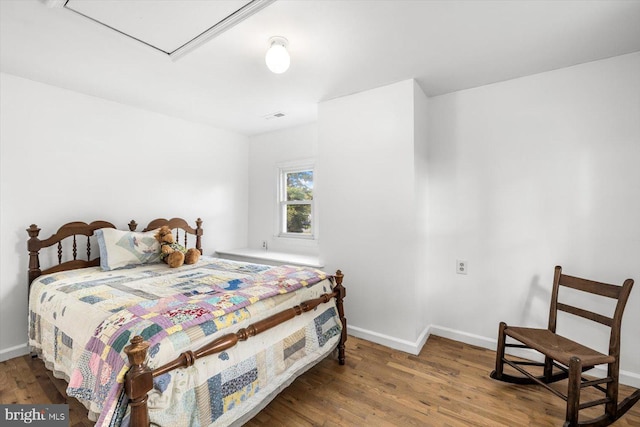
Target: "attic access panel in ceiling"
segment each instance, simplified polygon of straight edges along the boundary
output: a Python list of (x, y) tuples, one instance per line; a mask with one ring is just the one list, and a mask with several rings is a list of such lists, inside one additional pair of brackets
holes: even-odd
[(106, 1), (66, 0), (64, 7), (83, 16), (168, 55), (175, 59), (242, 21), (267, 6), (275, 0), (219, 0), (213, 1), (191, 0), (169, 1), (140, 1), (130, 0)]

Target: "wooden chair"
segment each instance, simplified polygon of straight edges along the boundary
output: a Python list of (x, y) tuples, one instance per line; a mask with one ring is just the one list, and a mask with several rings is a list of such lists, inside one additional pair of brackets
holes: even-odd
[[(633, 279), (626, 279), (622, 286), (617, 286), (574, 277), (562, 274), (561, 266), (556, 266), (555, 270), (548, 325), (548, 329), (540, 329), (508, 326), (502, 321), (499, 326), (499, 331), (495, 370), (489, 375), (495, 379), (518, 384), (540, 384), (567, 402), (565, 427), (586, 426), (606, 426), (614, 422), (630, 409), (640, 398), (640, 389), (618, 404), (618, 397), (620, 357), (620, 331), (623, 312), (633, 285)], [(559, 310), (608, 326), (610, 330), (609, 349), (608, 354), (603, 354), (560, 335), (556, 334), (557, 314)], [(559, 302), (558, 295), (561, 286), (575, 289), (601, 297), (611, 298), (617, 300), (612, 318), (581, 308)], [(505, 354), (505, 347), (529, 348), (544, 354), (544, 363), (512, 359), (506, 359)], [(604, 413), (601, 417), (579, 422), (579, 410), (604, 404)], [(605, 394), (601, 399), (580, 403), (581, 388), (592, 387)], [(607, 376), (599, 379), (586, 379), (581, 374), (595, 366), (607, 364)], [(567, 395), (548, 384), (568, 378)], [(538, 366), (543, 368), (541, 375), (535, 375), (522, 366)], [(504, 372), (505, 363), (525, 376), (511, 375)], [(506, 344), (507, 336), (519, 342)]]

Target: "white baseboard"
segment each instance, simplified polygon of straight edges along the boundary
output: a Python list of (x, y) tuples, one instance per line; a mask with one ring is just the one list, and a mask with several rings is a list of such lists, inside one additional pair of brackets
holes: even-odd
[(425, 328), (416, 341), (412, 342), (376, 332), (368, 330), (356, 326), (348, 325), (348, 334), (353, 336), (359, 338), (389, 347), (398, 350), (406, 352), (417, 356), (428, 339), (429, 333), (429, 327)]
[[(350, 335), (383, 345), (388, 347), (415, 355), (419, 354), (429, 335), (434, 335), (495, 351), (497, 346), (497, 339), (482, 336), (436, 325), (430, 325), (423, 331), (418, 339), (414, 342), (400, 339), (373, 331), (368, 330), (354, 326), (349, 326), (348, 331)], [(640, 374), (622, 370), (621, 369), (619, 378), (621, 384), (627, 385), (636, 388), (640, 388)], [(542, 361), (543, 359), (540, 354), (531, 350), (511, 349), (510, 354), (521, 357), (527, 358), (531, 360)], [(597, 376), (606, 376), (606, 369), (603, 367), (596, 367), (591, 372)]]
[(497, 344), (497, 340), (481, 336), (436, 325), (430, 325), (429, 329), (431, 334), (445, 338), (488, 349), (495, 351)]
[(29, 344), (25, 343), (5, 349), (0, 349), (0, 362), (24, 355), (29, 353), (28, 345)]
[[(629, 371), (620, 370), (620, 374), (619, 381), (622, 384), (630, 386), (636, 388), (640, 389), (640, 375)], [(606, 375), (606, 372), (603, 368), (598, 370), (601, 371), (601, 375), (604, 376)]]

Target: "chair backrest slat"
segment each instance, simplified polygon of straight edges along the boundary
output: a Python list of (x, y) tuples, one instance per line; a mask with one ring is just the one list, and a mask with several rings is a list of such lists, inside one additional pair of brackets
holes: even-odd
[(597, 322), (610, 327), (613, 325), (613, 319), (591, 311), (582, 309), (577, 307), (557, 302), (557, 309), (566, 312)]
[(561, 275), (560, 280), (560, 285), (583, 291), (607, 297), (615, 299), (618, 299), (621, 291), (622, 287), (575, 277), (566, 275)]

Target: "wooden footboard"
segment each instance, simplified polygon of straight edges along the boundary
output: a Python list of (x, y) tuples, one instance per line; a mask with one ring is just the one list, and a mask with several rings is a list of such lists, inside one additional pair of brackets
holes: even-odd
[(347, 337), (347, 324), (344, 315), (343, 300), (346, 295), (346, 290), (342, 284), (344, 275), (339, 269), (332, 278), (335, 283), (333, 292), (324, 294), (317, 298), (309, 300), (240, 329), (236, 332), (224, 335), (195, 351), (189, 351), (182, 353), (174, 360), (151, 371), (145, 364), (149, 344), (140, 336), (133, 337), (130, 344), (124, 350), (128, 357), (131, 366), (125, 377), (125, 391), (129, 399), (131, 408), (130, 421), (130, 427), (147, 427), (149, 423), (149, 417), (147, 405), (148, 393), (153, 387), (153, 378), (164, 374), (174, 369), (192, 366), (197, 359), (224, 351), (234, 346), (240, 341), (244, 341), (304, 313), (312, 310), (322, 303), (330, 302), (331, 298), (335, 298), (339, 316), (342, 324), (342, 332), (338, 347), (338, 360), (340, 365), (345, 365), (345, 344)]

